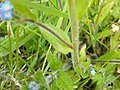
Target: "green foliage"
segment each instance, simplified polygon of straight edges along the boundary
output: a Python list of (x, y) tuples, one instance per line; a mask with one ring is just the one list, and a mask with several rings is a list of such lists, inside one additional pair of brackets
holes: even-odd
[(22, 86), (20, 90), (29, 90), (28, 87), (29, 86)]
[(56, 81), (57, 85), (60, 89), (69, 90), (73, 90), (73, 86), (72, 82), (67, 74), (61, 70), (59, 70), (59, 76)]
[(96, 37), (96, 39), (99, 39), (107, 37), (111, 35), (113, 33), (109, 30), (103, 30), (103, 31), (98, 33)]
[(77, 6), (78, 12), (78, 18), (81, 20), (87, 17), (87, 12), (89, 5), (92, 0), (77, 0), (77, 4), (78, 8)]
[(113, 89), (120, 89), (120, 81), (119, 83), (120, 78), (114, 82), (113, 83)]
[(49, 53), (48, 56), (48, 62), (50, 66), (50, 68), (54, 71), (59, 70), (57, 69), (62, 69), (62, 65), (63, 66), (61, 62), (59, 62), (61, 61), (57, 59), (57, 56), (51, 53)]
[[(110, 3), (109, 1), (106, 1), (106, 3), (100, 6), (99, 12), (98, 12), (98, 15), (96, 15), (96, 17), (95, 17), (95, 23), (97, 25), (100, 24), (105, 18), (106, 17), (111, 9), (113, 7), (114, 1), (111, 1)], [(108, 3), (109, 2), (109, 3)]]
[(120, 34), (119, 32), (115, 34), (116, 35), (111, 36), (110, 41), (110, 48), (111, 50), (115, 49), (119, 42), (118, 42)]
[(86, 56), (86, 45), (85, 45), (81, 48), (80, 53), (79, 63), (82, 62), (84, 62), (85, 61), (87, 57)]
[(47, 84), (46, 85), (46, 81), (44, 77), (42, 72), (40, 70), (36, 72), (34, 76), (34, 79), (35, 81), (40, 83), (41, 88), (46, 88), (44, 87), (49, 88)]
[[(11, 52), (9, 51), (9, 47), (7, 47), (10, 44), (8, 43), (8, 39), (7, 38), (4, 39), (4, 41), (0, 42), (3, 43), (1, 49), (0, 49), (0, 56), (5, 56), (5, 55), (8, 55)], [(25, 44), (24, 44), (34, 37), (34, 34), (33, 33), (31, 33), (20, 39), (19, 46), (20, 47)], [(16, 49), (16, 43), (15, 43), (14, 39), (11, 38), (12, 41), (11, 42), (12, 43), (12, 49), (14, 51)], [(5, 41), (5, 42), (4, 42)]]
[(20, 13), (24, 15), (24, 17), (27, 17), (35, 21), (36, 21), (37, 18), (36, 18), (34, 14), (31, 13), (27, 6), (27, 4), (30, 2), (27, 0), (20, 0), (22, 1), (11, 0), (11, 2), (14, 6), (16, 10), (17, 9), (19, 12)]
[(120, 50), (112, 50), (106, 54), (101, 56), (101, 57), (98, 58), (98, 60), (108, 60), (106, 61), (111, 60), (112, 60), (120, 58), (119, 53), (120, 55)]
[[(53, 28), (54, 31), (53, 32), (54, 32), (65, 41), (64, 42), (66, 42), (67, 43), (67, 45), (64, 43), (58, 37), (55, 37), (55, 35), (50, 33), (51, 33), (45, 30), (41, 30), (41, 33), (45, 36), (46, 39), (51, 43), (51, 45), (53, 45), (53, 47), (55, 47), (55, 49), (65, 54), (69, 53), (70, 52), (73, 50), (69, 46), (72, 46), (72, 43), (70, 41), (68, 36), (67, 33), (62, 31), (63, 31), (51, 25), (50, 25), (52, 29)], [(68, 46), (68, 45), (70, 45)]]
[[(74, 2), (75, 0), (9, 0), (13, 5), (13, 19), (9, 21), (2, 21), (0, 24), (0, 90), (29, 90), (28, 87), (31, 82), (34, 82), (41, 86), (39, 90), (111, 90), (110, 87), (114, 90), (120, 89), (120, 73), (119, 68), (120, 60), (120, 30), (114, 31), (112, 26), (114, 23), (119, 29), (120, 25), (120, 1), (118, 0), (76, 0), (78, 2)], [(94, 72), (91, 72), (91, 68), (94, 69)]]

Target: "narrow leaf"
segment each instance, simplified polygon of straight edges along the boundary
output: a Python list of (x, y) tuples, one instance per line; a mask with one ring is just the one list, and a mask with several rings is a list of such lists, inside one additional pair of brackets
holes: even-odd
[(97, 16), (96, 14), (95, 20), (96, 18), (95, 22), (96, 20), (96, 25), (101, 23), (103, 21), (110, 11), (114, 4), (114, 1), (111, 2), (106, 4), (103, 8), (101, 7), (102, 8), (99, 12)]
[(41, 4), (33, 3), (30, 2), (26, 5), (28, 5), (28, 7), (38, 10), (42, 12), (44, 12), (50, 15), (60, 16), (63, 17), (68, 18), (68, 15), (65, 13), (61, 11), (54, 8), (49, 7)]
[[(68, 52), (72, 52), (73, 48), (72, 50), (72, 43), (71, 43), (69, 38), (66, 32), (65, 32), (60, 29), (59, 29), (52, 25), (49, 26), (49, 32), (47, 28), (47, 30), (44, 28), (43, 29), (45, 30), (41, 30), (41, 32), (45, 38), (49, 41), (51, 45), (53, 45), (54, 48), (59, 51), (65, 54), (70, 53)], [(42, 26), (45, 27), (47, 26), (48, 28), (47, 24), (46, 26)]]
[[(9, 51), (6, 51), (7, 49), (9, 49), (8, 45), (9, 45), (8, 39), (7, 40), (6, 43), (2, 44), (2, 47), (0, 48), (0, 57), (5, 56), (5, 55), (8, 55), (10, 52)], [(18, 47), (20, 47), (23, 45), (27, 42), (34, 37), (35, 34), (32, 33), (28, 35), (21, 39), (19, 43), (19, 46)], [(12, 51), (14, 51), (16, 49), (16, 44), (13, 39), (11, 38), (12, 39), (12, 45), (11, 46), (12, 46)], [(2, 47), (4, 47), (3, 49)], [(5, 39), (6, 40), (6, 39)], [(5, 49), (4, 49), (5, 48)]]
[(113, 50), (109, 52), (104, 55), (103, 55), (97, 59), (100, 60), (111, 60), (120, 58), (120, 50)]
[(98, 33), (96, 37), (96, 39), (99, 39), (107, 37), (111, 35), (112, 34), (111, 30), (105, 30), (103, 31)]

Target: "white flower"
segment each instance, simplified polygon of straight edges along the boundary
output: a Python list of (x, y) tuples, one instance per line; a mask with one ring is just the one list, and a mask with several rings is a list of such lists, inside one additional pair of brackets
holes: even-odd
[(119, 27), (117, 25), (113, 24), (110, 26), (112, 27), (111, 31), (114, 32), (115, 32), (119, 31)]

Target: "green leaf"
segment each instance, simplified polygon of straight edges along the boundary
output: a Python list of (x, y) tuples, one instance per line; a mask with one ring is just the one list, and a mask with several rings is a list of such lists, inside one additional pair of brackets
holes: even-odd
[(105, 66), (106, 70), (105, 69), (106, 76), (108, 73), (108, 75), (112, 73), (114, 73), (116, 65), (114, 64), (107, 64), (106, 68)]
[(48, 88), (48, 84), (47, 86), (46, 81), (41, 71), (39, 69), (34, 75), (34, 79), (36, 82), (40, 82), (40, 86), (43, 87), (44, 87)]
[[(6, 37), (5, 40), (6, 41), (3, 45), (2, 43), (2, 47), (0, 49), (0, 57), (4, 56), (9, 54), (9, 46), (8, 48), (9, 44), (8, 39)], [(20, 38), (19, 45), (18, 47), (21, 47), (23, 45), (35, 36), (36, 35), (32, 33), (28, 35), (21, 39)], [(11, 40), (12, 46), (11, 44), (12, 48), (12, 50), (13, 52), (16, 48), (16, 43), (12, 37)], [(3, 47), (4, 47), (4, 48), (3, 49)], [(7, 52), (7, 50), (8, 50), (8, 51)]]
[[(87, 73), (86, 71), (87, 71), (85, 67), (84, 69), (84, 67), (81, 63), (81, 67), (79, 64), (79, 67), (76, 67), (76, 72), (81, 76), (82, 76), (83, 79), (88, 77), (89, 75), (88, 71)], [(85, 61), (84, 63), (86, 63)], [(87, 66), (89, 66), (88, 64)]]
[(44, 85), (46, 82), (42, 73), (39, 69), (34, 75), (34, 79), (36, 82), (40, 82), (39, 81)]
[(111, 30), (105, 30), (103, 31), (98, 33), (96, 37), (97, 40), (103, 38), (110, 36), (112, 34)]
[(29, 7), (28, 9), (27, 4), (31, 1), (25, 0), (10, 0), (10, 1), (13, 5), (15, 9), (19, 11), (20, 13), (24, 15), (24, 17), (26, 17), (35, 21), (37, 20), (36, 16), (30, 12)]
[(113, 82), (113, 90), (119, 90), (120, 88), (120, 78), (119, 78)]
[(62, 69), (62, 64), (60, 60), (58, 60), (56, 54), (49, 53), (48, 55), (48, 59), (47, 59), (49, 63), (50, 67), (53, 71), (55, 71), (59, 69)]
[(42, 12), (44, 12), (50, 15), (60, 16), (63, 17), (68, 18), (68, 15), (65, 13), (61, 11), (54, 8), (49, 7), (41, 4), (33, 3), (29, 2), (28, 4), (27, 2), (27, 6), (30, 8), (41, 11)]
[(97, 74), (93, 77), (92, 78), (93, 82), (96, 82), (97, 80), (97, 86), (96, 84), (95, 90), (99, 90), (104, 84), (104, 79), (102, 75), (101, 74)]
[(53, 84), (52, 82), (50, 90), (59, 90), (55, 82), (53, 80)]
[(91, 0), (77, 0), (78, 13), (78, 18), (81, 20), (87, 16), (87, 12), (88, 6)]
[(80, 56), (79, 63), (82, 62), (84, 62), (86, 59), (86, 45), (85, 45), (81, 48), (80, 52)]
[(103, 55), (97, 59), (100, 60), (111, 60), (120, 58), (120, 50), (113, 50), (107, 53), (108, 54)]
[(73, 90), (73, 85), (71, 80), (67, 74), (61, 70), (59, 70), (59, 76), (56, 81), (57, 85), (60, 89), (61, 90)]
[[(62, 31), (62, 30), (57, 28), (54, 26), (50, 25), (50, 29), (51, 27), (52, 29), (51, 28), (52, 32), (57, 33), (55, 34), (57, 35), (55, 36), (55, 35), (50, 32), (46, 30), (41, 30), (41, 32), (45, 38), (49, 41), (52, 46), (53, 44), (53, 46), (56, 50), (61, 52), (65, 54), (66, 54), (73, 51), (74, 50), (69, 47), (70, 46), (72, 47), (72, 43), (71, 43), (69, 38), (66, 32)], [(64, 40), (64, 41), (65, 43), (64, 44), (62, 41), (57, 37), (56, 36), (58, 36), (63, 40)], [(66, 44), (65, 44), (66, 42), (67, 44), (66, 46)], [(68, 44), (70, 44), (69, 45), (68, 47)]]
[(109, 3), (107, 2), (105, 3), (108, 3), (104, 6), (99, 7), (101, 8), (99, 11), (98, 15), (96, 15), (95, 20), (96, 23), (95, 24), (97, 25), (101, 23), (103, 21), (110, 11), (114, 4), (114, 1), (113, 1)]
[(111, 50), (116, 49), (114, 48), (118, 45), (119, 41), (118, 42), (120, 34), (118, 31), (115, 35), (110, 37), (110, 48)]
[(27, 85), (25, 85), (21, 87), (20, 90), (29, 90)]

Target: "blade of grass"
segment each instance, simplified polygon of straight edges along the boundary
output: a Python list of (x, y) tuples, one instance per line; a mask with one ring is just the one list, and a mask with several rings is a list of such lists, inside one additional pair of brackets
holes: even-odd
[(50, 45), (46, 54), (45, 61), (44, 59), (43, 65), (41, 71), (43, 72), (45, 68), (45, 66), (47, 59), (49, 53), (51, 48), (51, 45)]
[[(11, 51), (12, 51), (11, 40), (11, 34), (10, 36), (11, 32), (10, 34), (11, 30), (10, 25), (11, 27), (10, 21), (7, 21), (7, 29), (8, 35), (9, 47), (10, 51)], [(13, 72), (13, 64), (12, 57), (13, 59), (13, 54), (10, 52), (9, 58), (10, 58), (10, 64), (9, 62), (10, 66), (9, 68), (10, 70), (11, 75)]]
[(5, 48), (7, 47), (3, 47), (1, 44), (0, 46), (6, 50), (7, 51), (11, 53), (13, 53), (11, 54), (16, 56), (14, 57), (18, 57), (20, 61), (28, 66), (28, 68), (29, 68), (34, 72), (36, 71), (23, 59), (15, 53), (11, 51), (12, 50)]

